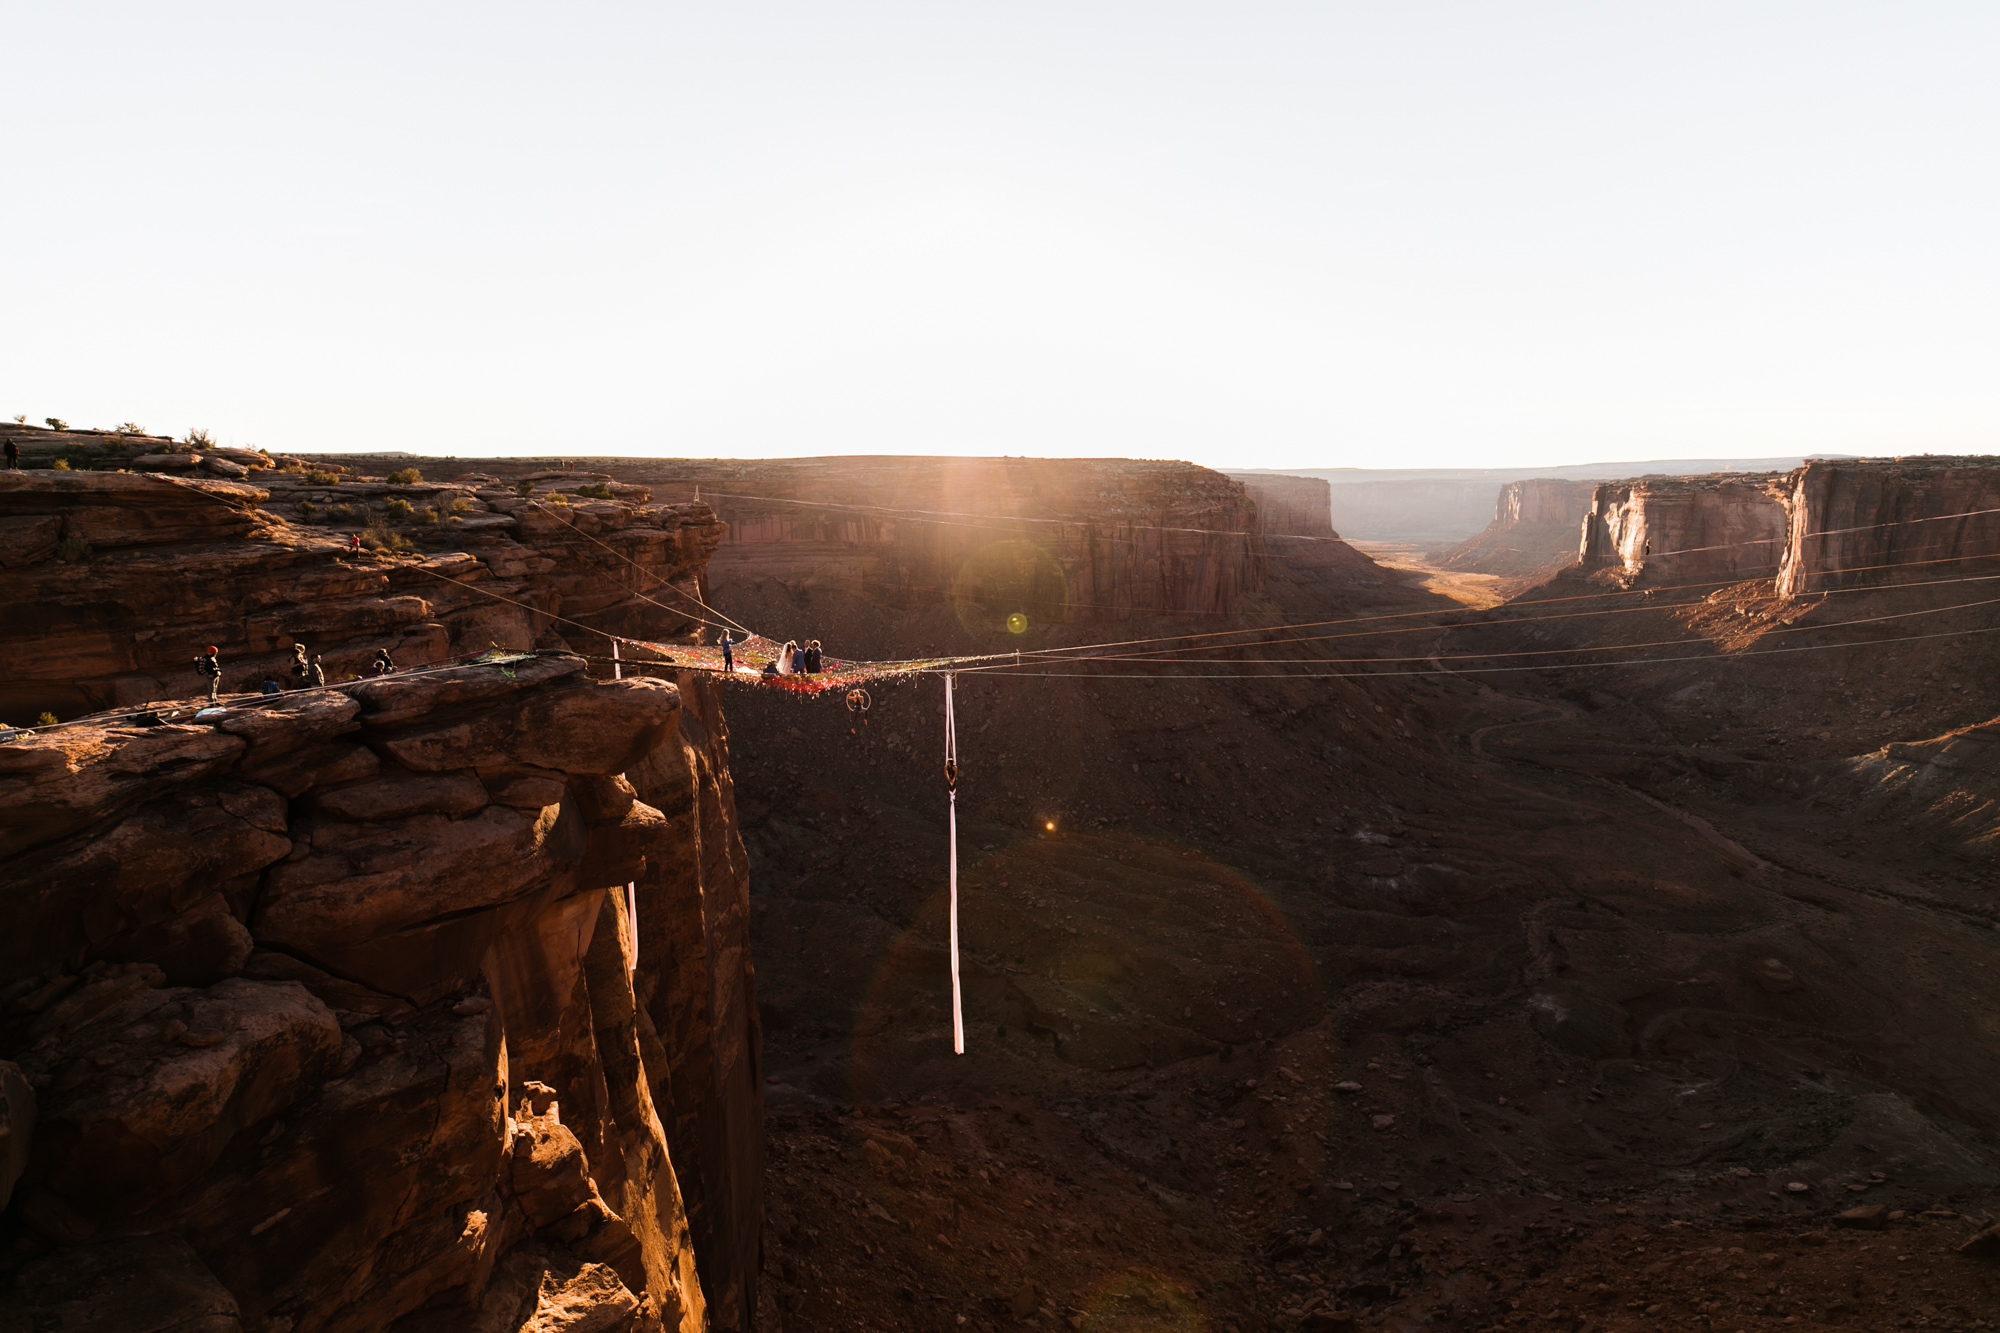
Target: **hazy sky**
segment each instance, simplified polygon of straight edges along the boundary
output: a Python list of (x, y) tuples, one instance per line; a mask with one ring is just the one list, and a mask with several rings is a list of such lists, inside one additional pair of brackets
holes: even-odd
[(250, 4), (14, 3), (1, 7), (0, 414), (185, 431), (286, 449), (779, 455), (858, 452), (1126, 454), (1245, 466), (1489, 466), (1675, 456), (2000, 450), (2000, 4), (1876, 3), (1090, 3)]

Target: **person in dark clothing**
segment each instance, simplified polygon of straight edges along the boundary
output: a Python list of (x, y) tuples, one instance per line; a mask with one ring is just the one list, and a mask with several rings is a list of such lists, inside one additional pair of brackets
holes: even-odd
[(725, 630), (720, 641), (720, 646), (722, 651), (725, 673), (733, 675), (733, 644), (729, 632)]
[(822, 670), (823, 658), (821, 646), (819, 640), (813, 640), (807, 645), (805, 667), (807, 673), (816, 674)]
[(806, 648), (802, 646), (794, 646), (791, 651), (791, 669), (794, 674), (805, 674), (806, 670), (807, 654)]
[(221, 673), (217, 647), (209, 646), (204, 655), (196, 660), (197, 671), (210, 678), (209, 703), (217, 703)]
[(8, 469), (18, 469), (19, 451), (17, 443), (10, 438), (5, 442), (5, 455)]
[(780, 675), (776, 661), (766, 662), (760, 674), (765, 680), (777, 680)]
[(369, 671), (372, 676), (381, 676), (394, 672), (396, 668), (387, 649), (380, 649), (377, 653), (370, 666)]
[(268, 696), (279, 695), (284, 692), (282, 684), (274, 677), (267, 674), (262, 683), (259, 690), (260, 694)]
[(312, 684), (311, 669), (304, 644), (294, 644), (293, 659), (289, 672), (292, 683), (290, 687), (295, 690), (308, 688)]

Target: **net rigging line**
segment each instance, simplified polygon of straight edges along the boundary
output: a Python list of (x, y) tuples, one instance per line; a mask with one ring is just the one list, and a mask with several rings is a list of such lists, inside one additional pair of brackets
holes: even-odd
[[(703, 610), (721, 618), (719, 622), (692, 617), (713, 628), (732, 628), (747, 635), (753, 632), (706, 603), (698, 595), (681, 588), (659, 575), (646, 569), (593, 534), (585, 531), (555, 511), (554, 507), (528, 497), (527, 502), (551, 516), (667, 589), (692, 601)], [(687, 611), (667, 607), (634, 589), (634, 595), (661, 609), (679, 615), (687, 616)]]
[(1890, 646), (1895, 644), (2000, 633), (2000, 625), (1967, 629), (1829, 644), (1783, 646), (1730, 653), (1697, 654), (1610, 662), (1552, 663), (1494, 667), (1439, 668), (1434, 670), (1257, 673), (1201, 672), (1106, 672), (1030, 671), (994, 673), (988, 678), (1008, 680), (1071, 678), (1111, 681), (1250, 680), (1265, 681), (1331, 679), (1362, 679), (1385, 680), (1479, 674), (1505, 674), (1542, 671), (1597, 670), (1686, 662), (1733, 663), (1748, 657)]
[[(1517, 601), (1482, 610), (1464, 607), (1430, 608), (1308, 622), (1295, 622), (1203, 632), (1192, 632), (990, 654), (986, 658), (1019, 657), (1051, 661), (1080, 660), (1057, 654), (1081, 654), (1098, 648), (1138, 646), (1246, 636), (1266, 636), (1290, 631), (1432, 617), (1467, 617), (1454, 626), (1433, 623), (1320, 637), (1364, 637), (1431, 630), (1521, 625), (1588, 616), (1682, 609), (1707, 605), (1706, 599), (1678, 602), (1650, 602), (1635, 606), (1586, 612), (1475, 619), (1469, 617), (1493, 617), (1510, 608), (1556, 605), (1613, 598), (1635, 598), (1702, 588), (1723, 588), (1761, 580), (1735, 577), (1645, 588), (1617, 589), (1558, 597)], [(1842, 573), (1861, 573), (1999, 558), (2000, 553), (1949, 557), (1927, 561), (1897, 561), (1847, 570)], [(1824, 597), (1847, 593), (1879, 592), (1908, 587), (1930, 586), (1926, 583), (1898, 583), (1819, 591), (1809, 596)], [(1240, 645), (1212, 645), (1252, 647), (1286, 640), (1250, 639)]]
[[(1061, 661), (1120, 660), (1166, 660), (1170, 654), (1210, 650), (1250, 649), (1356, 638), (1376, 638), (1402, 634), (1522, 626), (1607, 616), (1694, 609), (1716, 605), (1706, 599), (1487, 620), (1457, 625), (1428, 624), (1330, 634), (1258, 639), (1234, 644), (1212, 644), (1154, 649), (1144, 652), (1114, 655), (1097, 654), (1038, 660)], [(1811, 595), (1818, 600), (1845, 594), (1879, 593), (1889, 587), (1898, 590), (2000, 580), (2000, 574), (1982, 574), (1953, 578), (1827, 590)], [(1863, 619), (1797, 627), (1803, 629), (1831, 629)], [(1278, 626), (1260, 632), (1269, 633), (1292, 627)], [(967, 670), (988, 670), (993, 668), (981, 667)]]
[[(1588, 646), (1555, 647), (1547, 649), (1387, 657), (1330, 658), (1326, 657), (1272, 658), (1262, 656), (1166, 659), (1153, 655), (1125, 656), (1100, 656), (1065, 660), (1069, 662), (1107, 662), (1169, 666), (1189, 664), (1291, 665), (1298, 664), (1339, 665), (1373, 662), (1382, 663), (1480, 661), (1533, 656), (1615, 652), (1716, 642), (1705, 636), (1690, 638)], [(1826, 624), (1774, 626), (1761, 632), (1767, 634), (1826, 632), (1852, 626), (2000, 605), (2000, 597), (1971, 602), (1863, 617)], [(1017, 669), (1004, 663), (960, 670), (988, 674), (1002, 674)], [(1023, 663), (1017, 670), (1030, 675), (1036, 663)], [(1594, 665), (1614, 666), (1623, 664), (1614, 660)]]

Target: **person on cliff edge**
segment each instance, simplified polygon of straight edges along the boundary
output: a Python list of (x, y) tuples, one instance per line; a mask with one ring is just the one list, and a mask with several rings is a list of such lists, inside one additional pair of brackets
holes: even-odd
[(5, 456), (8, 469), (13, 470), (18, 470), (19, 450), (17, 443), (11, 438), (5, 442)]
[(205, 655), (196, 659), (196, 669), (210, 679), (208, 700), (211, 705), (217, 703), (221, 673), (217, 647), (212, 645), (207, 647)]
[(725, 674), (733, 674), (733, 643), (729, 631), (725, 628), (720, 640)]

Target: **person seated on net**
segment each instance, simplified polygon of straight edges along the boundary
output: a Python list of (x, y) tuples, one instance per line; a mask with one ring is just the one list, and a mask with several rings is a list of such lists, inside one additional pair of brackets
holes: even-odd
[(770, 661), (765, 664), (760, 674), (764, 680), (776, 680), (781, 674), (776, 661)]
[(805, 671), (814, 675), (822, 671), (823, 659), (820, 641), (813, 639), (807, 646), (805, 652)]
[(787, 641), (783, 646), (776, 659), (777, 675), (792, 675), (796, 669), (795, 656), (799, 650), (795, 641)]
[(262, 683), (259, 690), (260, 694), (268, 696), (282, 694), (284, 689), (281, 683), (274, 677), (267, 674)]

